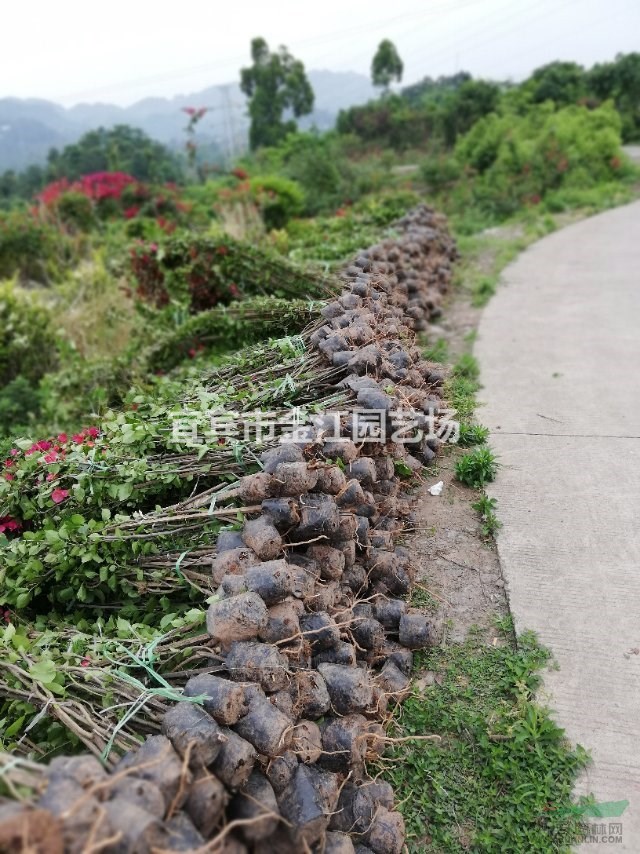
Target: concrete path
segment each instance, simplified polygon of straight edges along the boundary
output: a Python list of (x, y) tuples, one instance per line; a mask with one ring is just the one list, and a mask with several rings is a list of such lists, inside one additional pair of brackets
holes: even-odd
[(640, 852), (640, 202), (576, 223), (536, 243), (503, 273), (503, 283), (483, 314), (475, 350), (481, 366), (482, 402), (479, 417), (492, 431), (491, 441), (503, 467), (490, 491), (498, 500), (498, 515), (504, 526), (498, 537), (498, 548), (517, 631), (532, 629), (553, 652), (560, 669), (545, 676), (545, 700), (555, 711), (555, 718), (572, 740), (591, 750), (594, 762), (579, 786), (579, 793), (592, 791), (599, 802), (629, 800), (629, 806), (620, 818), (589, 819), (594, 824), (622, 823), (622, 844), (607, 840), (580, 845), (581, 852)]

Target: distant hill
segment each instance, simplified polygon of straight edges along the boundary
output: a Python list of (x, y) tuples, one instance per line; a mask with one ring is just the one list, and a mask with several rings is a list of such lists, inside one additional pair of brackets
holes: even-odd
[[(201, 142), (214, 141), (230, 156), (245, 148), (248, 126), (245, 101), (237, 82), (225, 85), (213, 86), (201, 91), (169, 98), (147, 98), (125, 108), (103, 103), (76, 105), (69, 109), (46, 100), (8, 98), (0, 99), (0, 172), (9, 169), (21, 170), (32, 164), (44, 162), (49, 149), (74, 142), (86, 131), (100, 126), (111, 127), (117, 124), (128, 124), (140, 128), (153, 138), (172, 147), (183, 147), (186, 118), (181, 111), (184, 106), (208, 107), (209, 111), (198, 127), (198, 137)], [(332, 127), (340, 109), (364, 103), (376, 94), (368, 78), (354, 72), (310, 71), (308, 76), (315, 93), (315, 111), (299, 123), (302, 128), (316, 127), (326, 129)]]

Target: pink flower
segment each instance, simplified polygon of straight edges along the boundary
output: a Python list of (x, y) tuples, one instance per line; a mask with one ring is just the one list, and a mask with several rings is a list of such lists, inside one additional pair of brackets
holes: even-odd
[(90, 659), (86, 658), (83, 658), (81, 662), (81, 666), (84, 667), (85, 667), (89, 666), (90, 662)]
[(54, 473), (50, 473), (46, 476), (46, 480), (49, 482), (53, 481), (55, 479), (56, 475)]
[(98, 437), (100, 432), (98, 428), (94, 426), (93, 426), (86, 429), (86, 435), (94, 439)]
[(10, 473), (6, 473), (4, 477), (5, 477), (5, 480), (10, 481), (14, 480), (14, 475)]
[(39, 450), (45, 451), (49, 450), (52, 446), (51, 442), (47, 440), (41, 440), (35, 444), (35, 448)]
[(72, 436), (72, 441), (76, 444), (82, 444), (84, 441), (84, 435), (81, 433), (77, 433)]
[(52, 451), (52, 452), (46, 455), (45, 454), (44, 461), (49, 464), (56, 462), (58, 458), (58, 454), (54, 451)]
[(19, 454), (19, 450), (16, 448), (12, 448), (10, 451), (10, 455), (14, 457), (18, 455)]
[(55, 504), (59, 504), (69, 496), (69, 491), (61, 488), (55, 488), (51, 494), (51, 498)]
[(66, 443), (68, 440), (67, 434), (66, 433), (62, 433), (57, 436), (58, 441), (62, 443)]

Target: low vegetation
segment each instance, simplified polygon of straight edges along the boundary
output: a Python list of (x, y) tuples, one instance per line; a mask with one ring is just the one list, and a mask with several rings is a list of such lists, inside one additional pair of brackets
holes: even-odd
[(575, 776), (589, 761), (584, 749), (569, 747), (562, 730), (536, 701), (540, 670), (549, 658), (530, 636), (522, 636), (514, 648), (511, 632), (496, 630), (499, 641), (494, 647), (471, 635), (466, 644), (446, 646), (421, 655), (420, 670), (429, 674), (431, 685), (416, 688), (396, 718), (393, 735), (402, 738), (426, 732), (437, 732), (442, 737), (438, 742), (417, 747), (409, 741), (399, 744), (382, 767), (385, 778), (409, 795), (402, 806), (409, 831), (410, 852), (508, 852), (567, 852), (581, 833), (580, 817), (568, 809)]

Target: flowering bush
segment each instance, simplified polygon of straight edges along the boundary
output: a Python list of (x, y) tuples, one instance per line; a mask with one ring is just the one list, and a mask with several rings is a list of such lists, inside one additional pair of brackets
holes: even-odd
[(98, 219), (121, 218), (128, 220), (144, 217), (155, 219), (162, 230), (175, 228), (176, 223), (189, 210), (189, 206), (182, 202), (176, 184), (170, 184), (156, 188), (138, 181), (130, 175), (120, 172), (98, 172), (86, 175), (73, 182), (63, 178), (47, 185), (37, 197), (44, 220), (50, 214), (65, 225), (86, 230), (90, 229)]

